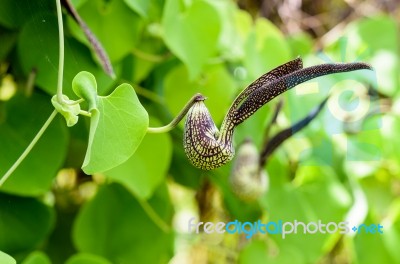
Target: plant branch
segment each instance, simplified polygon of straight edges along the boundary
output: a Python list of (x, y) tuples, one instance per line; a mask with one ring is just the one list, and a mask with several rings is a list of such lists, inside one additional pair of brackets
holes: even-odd
[(12, 166), (4, 175), (0, 180), (0, 188), (4, 183), (16, 169), (26, 157), (30, 152), (36, 144), (43, 134), (53, 120), (57, 114), (58, 113), (55, 109), (49, 117), (42, 127), (38, 132), (31, 142), (21, 155), (17, 160)]
[(314, 120), (321, 111), (326, 103), (329, 97), (327, 97), (305, 117), (301, 120), (294, 124), (294, 125), (279, 132), (266, 143), (263, 148), (260, 154), (259, 167), (262, 168), (264, 167), (270, 155), (286, 140), (298, 132), (309, 124), (313, 120)]
[(95, 53), (99, 59), (104, 71), (111, 77), (115, 80), (115, 74), (110, 60), (108, 55), (100, 42), (95, 35), (90, 29), (84, 20), (82, 19), (73, 5), (70, 0), (64, 0), (64, 5), (66, 9), (79, 25), (92, 47)]
[(59, 38), (59, 58), (57, 88), (57, 99), (60, 103), (64, 102), (62, 88), (63, 90), (62, 84), (63, 86), (63, 78), (64, 58), (64, 33), (63, 26), (62, 13), (60, 0), (56, 0), (58, 24)]
[(169, 225), (157, 214), (147, 201), (142, 199), (138, 197), (136, 197), (137, 200), (147, 215), (153, 222), (155, 224), (164, 232), (167, 233), (169, 233), (171, 229)]
[(267, 124), (262, 143), (262, 146), (266, 146), (268, 143), (270, 139), (270, 133), (273, 126), (277, 121), (278, 116), (282, 109), (283, 105), (283, 99), (280, 99), (276, 105), (271, 119), (268, 124)]
[(149, 133), (163, 133), (171, 131), (172, 129), (176, 127), (179, 122), (183, 119), (186, 114), (193, 105), (195, 103), (199, 101), (202, 101), (206, 99), (204, 96), (198, 93), (194, 95), (184, 107), (178, 115), (179, 116), (175, 117), (167, 126), (152, 128), (154, 127), (149, 127), (147, 131)]

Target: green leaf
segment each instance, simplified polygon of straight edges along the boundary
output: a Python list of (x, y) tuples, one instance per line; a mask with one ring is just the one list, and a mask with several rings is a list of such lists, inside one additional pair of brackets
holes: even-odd
[(66, 262), (66, 264), (112, 264), (111, 262), (104, 258), (100, 256), (86, 253), (78, 253), (69, 258)]
[(115, 89), (113, 93), (106, 97), (98, 97), (97, 108), (92, 110), (91, 114), (89, 140), (87, 152), (82, 167), (85, 173), (90, 174), (109, 170), (121, 164), (134, 154), (146, 133), (148, 126), (148, 116), (147, 112), (140, 103), (133, 88), (128, 84), (122, 84)]
[(15, 29), (20, 27), (26, 23), (29, 19), (37, 13), (43, 10), (53, 10), (55, 3), (52, 1), (41, 1), (21, 0), (17, 1), (11, 0), (2, 0), (0, 3), (0, 24), (10, 29)]
[(266, 243), (262, 241), (252, 241), (252, 242), (246, 245), (241, 251), (239, 255), (239, 259), (238, 263), (242, 264), (253, 263), (265, 263), (268, 259), (267, 249), (268, 250)]
[[(22, 29), (19, 36), (17, 46), (18, 57), (20, 61), (22, 70), (25, 75), (28, 75), (32, 70), (36, 70), (35, 84), (48, 93), (52, 95), (56, 94), (57, 81), (58, 75), (59, 46), (58, 39), (57, 19), (54, 14), (50, 14), (43, 11), (32, 16)], [(73, 38), (68, 37), (64, 37), (65, 47), (65, 57), (63, 81), (63, 93), (72, 99), (76, 96), (72, 93), (71, 85), (72, 81), (78, 72), (83, 70), (88, 71), (95, 75), (97, 80), (102, 80), (100, 87), (99, 94), (103, 94), (106, 90), (110, 88), (113, 80), (105, 74), (101, 68), (94, 62), (90, 55), (90, 50)]]
[(267, 20), (260, 17), (256, 22), (254, 29), (250, 33), (245, 44), (245, 49), (244, 64), (249, 73), (249, 78), (253, 80), (268, 71), (286, 62), (290, 59), (290, 52), (289, 47), (282, 34), (277, 27)]
[(0, 35), (1, 43), (2, 43), (0, 47), (0, 61), (3, 61), (8, 55), (12, 50), (15, 44), (17, 39), (17, 35), (16, 32), (8, 31), (0, 27)]
[(74, 78), (72, 82), (72, 88), (75, 94), (86, 101), (88, 105), (89, 106), (88, 111), (90, 111), (94, 109), (97, 109), (97, 83), (95, 77), (90, 72), (82, 71), (77, 74)]
[[(73, 239), (77, 249), (81, 252), (89, 253), (103, 256), (113, 263), (167, 263), (171, 256), (173, 240), (172, 233), (167, 234), (157, 227), (143, 210), (137, 201), (128, 190), (117, 184), (110, 184), (102, 187), (93, 199), (84, 205), (78, 216), (74, 225), (73, 234)], [(154, 197), (150, 200), (150, 204), (162, 219), (168, 219), (167, 222), (170, 222), (172, 209), (169, 200), (167, 190), (165, 184), (156, 193)]]
[(304, 57), (309, 54), (313, 54), (313, 43), (314, 41), (310, 35), (304, 32), (302, 32), (297, 34), (289, 36), (287, 40), (292, 52), (292, 57), (296, 57), (299, 56)]
[(348, 61), (358, 59), (357, 57), (361, 57), (364, 61), (366, 56), (368, 60), (373, 66), (380, 86), (375, 88), (388, 95), (398, 95), (399, 93), (397, 88), (399, 85), (399, 75), (400, 65), (398, 59), (398, 52), (399, 40), (397, 35), (399, 30), (398, 25), (395, 19), (387, 15), (382, 14), (377, 16), (357, 20), (347, 26), (344, 35), (346, 38), (346, 46), (339, 45), (340, 52), (346, 51), (346, 60)]
[(241, 143), (247, 138), (251, 138), (256, 146), (261, 146), (264, 139), (264, 132), (269, 121), (272, 116), (273, 112), (270, 104), (266, 104), (260, 109), (250, 117), (246, 121), (246, 122), (238, 126), (235, 131), (235, 135), (234, 139), (237, 144)]
[(104, 70), (110, 77), (115, 78), (114, 70), (111, 63), (108, 55), (105, 51), (102, 45), (97, 38), (84, 21), (79, 15), (73, 4), (69, 1), (64, 1), (63, 3), (68, 13), (73, 17), (75, 22), (78, 23), (85, 36), (87, 40), (90, 44), (92, 50), (95, 54), (97, 59), (101, 64)]
[[(111, 61), (114, 62), (118, 61), (131, 52), (132, 48), (138, 43), (140, 34), (144, 24), (140, 17), (126, 5), (125, 0), (114, 0), (105, 2), (102, 0), (88, 0), (77, 9), (80, 15), (94, 34), (97, 37), (109, 56)], [(87, 44), (87, 41), (83, 35), (81, 29), (76, 24), (73, 27), (70, 22), (70, 27), (74, 35), (83, 42)]]
[[(258, 201), (244, 201), (238, 198), (236, 194), (233, 192), (229, 177), (232, 172), (232, 162), (224, 166), (223, 166), (213, 171), (209, 178), (212, 183), (215, 184), (223, 196), (225, 206), (230, 215), (231, 219), (236, 219), (243, 222), (250, 221), (248, 222), (257, 221), (261, 218), (262, 214), (262, 209)], [(199, 173), (201, 176), (201, 171)]]
[(5, 251), (14, 254), (20, 253), (32, 249), (48, 235), (53, 225), (54, 219), (53, 211), (47, 206), (33, 198), (26, 198), (0, 193), (0, 213), (1, 217), (0, 226), (0, 248)]
[(7, 254), (1, 251), (0, 252), (0, 263), (5, 264), (16, 264), (16, 263), (15, 259), (10, 256)]
[[(32, 150), (1, 188), (2, 191), (25, 196), (36, 196), (46, 193), (51, 187), (53, 180), (64, 161), (67, 149), (68, 136), (64, 121), (60, 115), (56, 117), (39, 140)], [(0, 176), (3, 176), (29, 144), (48, 118), (54, 109), (50, 103), (50, 98), (41, 94), (33, 93), (31, 97), (27, 98), (20, 96), (16, 96), (6, 103), (5, 120), (0, 123)]]
[[(396, 263), (392, 257), (389, 252), (388, 248), (385, 246), (384, 239), (381, 234), (369, 234), (362, 232), (357, 234), (354, 239), (354, 247), (356, 255), (354, 256), (357, 263), (369, 264), (378, 263)], [(370, 224), (376, 224), (376, 223), (367, 218), (365, 224), (369, 225)]]
[(251, 17), (241, 16), (240, 11), (235, 3), (230, 1), (209, 1), (216, 9), (219, 15), (221, 22), (221, 28), (218, 45), (220, 54), (228, 60), (233, 60), (242, 59), (244, 55), (244, 38), (241, 37), (240, 32), (241, 27), (246, 27), (248, 22), (247, 18), (250, 18), (250, 26), (251, 24)]
[[(400, 138), (398, 134), (400, 130), (400, 117), (396, 116), (387, 115), (380, 117), (382, 124), (381, 130), (382, 136), (382, 140), (385, 140), (385, 142), (389, 142), (392, 144), (382, 144), (383, 149), (384, 153), (383, 156), (385, 160), (397, 165), (397, 170), (399, 173), (400, 157), (398, 151), (400, 147)], [(395, 172), (397, 171), (393, 171), (393, 175), (398, 175), (400, 174)], [(396, 168), (394, 166), (393, 170)]]
[[(142, 199), (148, 199), (153, 193), (156, 188), (164, 181), (167, 174), (172, 154), (172, 143), (169, 135), (164, 133), (165, 134), (146, 134), (146, 135), (134, 155), (122, 164), (106, 172), (105, 175), (123, 185), (129, 190)], [(161, 126), (160, 122), (156, 121), (152, 126)]]
[[(304, 256), (300, 250), (294, 247), (277, 248), (272, 242), (267, 245), (265, 241), (254, 240), (247, 245), (242, 250), (239, 255), (239, 264), (266, 263), (276, 264), (285, 263), (289, 263), (294, 264), (307, 263), (304, 258)], [(267, 254), (268, 251), (273, 252), (275, 251), (279, 254)]]
[(185, 63), (189, 71), (190, 81), (198, 76), (209, 58), (216, 55), (221, 27), (221, 23), (219, 14), (214, 5), (205, 0), (199, 0), (193, 1), (185, 7), (182, 1), (171, 0), (167, 0), (162, 19), (162, 24), (164, 32), (164, 39), (166, 44), (177, 57)]
[(211, 114), (215, 123), (217, 124), (222, 121), (232, 101), (236, 86), (232, 78), (222, 64), (218, 64), (208, 67), (205, 71), (202, 77), (192, 81), (191, 82), (187, 71), (185, 67), (181, 66), (176, 67), (168, 73), (164, 81), (164, 92), (167, 106), (171, 112), (173, 116), (176, 116), (189, 99), (196, 93), (200, 93), (208, 98), (205, 103)]
[(151, 2), (150, 0), (124, 0), (125, 4), (129, 6), (130, 8), (141, 16), (143, 17), (147, 17), (148, 16), (148, 12), (149, 6)]
[[(276, 180), (271, 180), (269, 191), (262, 201), (264, 209), (275, 213), (267, 220), (277, 222), (280, 220), (293, 222), (295, 219), (305, 223), (322, 221), (323, 223), (343, 221), (345, 215), (351, 204), (351, 200), (350, 196), (344, 187), (338, 180), (334, 170), (330, 167), (326, 166), (300, 166), (296, 173), (296, 177), (293, 184), (289, 182), (283, 183)], [(275, 243), (278, 248), (276, 250), (280, 253), (275, 256), (268, 256), (274, 258), (277, 263), (288, 263), (287, 255), (301, 255), (302, 257), (298, 259), (299, 263), (314, 263), (319, 259), (327, 252), (332, 249), (331, 240), (338, 234), (325, 234), (319, 233), (304, 235), (299, 233), (288, 235), (283, 239), (280, 234), (272, 235), (271, 238)], [(287, 208), (296, 208), (296, 210), (287, 210)], [(274, 179), (273, 175), (270, 179)]]
[(44, 253), (40, 251), (35, 251), (31, 253), (23, 260), (22, 264), (51, 264), (51, 262), (48, 256)]

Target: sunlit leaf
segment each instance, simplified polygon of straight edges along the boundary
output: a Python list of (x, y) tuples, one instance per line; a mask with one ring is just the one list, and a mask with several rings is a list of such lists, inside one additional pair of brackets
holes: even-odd
[[(73, 233), (73, 239), (76, 246), (79, 251), (98, 255), (105, 257), (113, 263), (120, 262), (130, 262), (132, 259), (139, 263), (144, 263), (167, 262), (170, 258), (172, 253), (172, 234), (165, 234), (159, 227), (155, 225), (129, 191), (116, 184), (112, 184), (107, 186), (103, 186), (94, 198), (83, 207), (75, 223)], [(168, 196), (164, 185), (150, 201), (150, 204), (163, 220), (164, 218), (168, 223), (171, 215), (171, 206), (168, 200)]]
[(145, 17), (149, 16), (148, 15), (148, 11), (151, 0), (124, 0), (125, 4), (129, 6), (133, 11), (137, 12), (140, 16)]
[[(172, 143), (170, 137), (166, 134), (147, 134), (144, 138), (134, 155), (122, 164), (104, 173), (110, 178), (120, 183), (139, 197), (143, 199), (147, 199), (152, 195), (154, 191), (161, 183), (165, 179), (171, 158), (172, 150)], [(160, 126), (160, 122), (153, 122), (153, 126)]]
[(1, 251), (0, 252), (0, 262), (4, 264), (16, 264), (15, 258), (14, 260), (12, 257), (5, 253)]
[(281, 32), (268, 20), (261, 18), (256, 21), (255, 26), (248, 36), (245, 45), (244, 65), (248, 69), (250, 78), (254, 80), (266, 72), (290, 60), (290, 52), (289, 47), (285, 41)]
[(203, 76), (191, 82), (188, 73), (185, 67), (181, 66), (174, 68), (166, 77), (164, 81), (165, 96), (167, 105), (173, 116), (176, 116), (189, 99), (196, 93), (200, 93), (209, 98), (205, 102), (216, 124), (220, 123), (225, 115), (230, 105), (236, 87), (230, 75), (222, 65), (217, 65), (207, 68)]
[(112, 263), (108, 260), (100, 256), (86, 253), (79, 253), (74, 255), (66, 261), (66, 264), (110, 264)]
[(147, 112), (140, 103), (132, 86), (126, 84), (122, 84), (115, 89), (113, 93), (106, 97), (98, 97), (97, 108), (91, 111), (91, 118), (89, 139), (89, 143), (82, 169), (88, 174), (105, 171), (121, 164), (131, 157), (138, 147), (144, 136), (147, 130), (148, 124), (148, 116)]
[[(126, 5), (125, 1), (121, 0), (116, 0), (104, 2), (103, 0), (88, 0), (77, 9), (80, 15), (102, 44), (113, 63), (121, 59), (130, 52), (133, 47), (137, 44), (139, 38), (139, 34), (143, 26), (143, 23), (139, 16)], [(73, 33), (77, 36), (81, 35), (81, 32), (77, 32), (78, 28), (73, 28)]]
[(189, 79), (192, 80), (197, 77), (209, 58), (216, 55), (218, 41), (221, 28), (221, 23), (218, 12), (210, 2), (203, 0), (193, 1), (188, 5), (184, 5), (181, 1), (171, 0), (167, 0), (165, 6), (162, 20), (162, 24), (164, 32), (164, 39), (167, 45), (176, 56), (183, 61), (188, 68), (189, 72)]
[(51, 264), (51, 262), (49, 258), (45, 253), (38, 251), (34, 251), (26, 257), (22, 263), (23, 264)]

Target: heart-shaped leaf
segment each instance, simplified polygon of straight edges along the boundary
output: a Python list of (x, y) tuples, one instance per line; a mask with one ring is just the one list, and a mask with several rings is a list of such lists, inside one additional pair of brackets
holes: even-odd
[(97, 172), (102, 172), (113, 168), (122, 163), (132, 156), (141, 142), (148, 128), (148, 116), (147, 112), (140, 103), (132, 86), (128, 84), (122, 84), (116, 88), (114, 92), (106, 97), (98, 97), (97, 102), (97, 108), (91, 110), (91, 117), (89, 139), (88, 147), (82, 168), (86, 174), (91, 174)]
[(164, 32), (164, 39), (167, 45), (178, 58), (182, 60), (189, 69), (190, 79), (193, 79), (200, 73), (203, 66), (210, 57), (217, 51), (221, 26), (219, 14), (214, 5), (205, 0), (194, 1), (188, 6), (183, 7), (182, 1), (168, 0), (164, 9), (162, 24)]

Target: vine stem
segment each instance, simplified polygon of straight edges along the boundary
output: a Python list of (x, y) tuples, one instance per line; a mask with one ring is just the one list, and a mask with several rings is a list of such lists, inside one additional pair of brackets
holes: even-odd
[(171, 131), (172, 129), (176, 127), (179, 122), (183, 119), (186, 114), (193, 105), (194, 104), (199, 101), (203, 101), (207, 98), (202, 95), (198, 93), (199, 94), (195, 94), (183, 108), (177, 117), (176, 117), (167, 125), (160, 127), (148, 127), (147, 133), (163, 133)]
[(46, 130), (57, 114), (58, 113), (55, 109), (49, 117), (42, 127), (35, 136), (31, 142), (21, 155), (17, 160), (12, 166), (4, 175), (0, 180), (0, 188), (4, 183), (16, 169), (26, 157), (30, 152), (36, 144)]
[(64, 59), (64, 37), (63, 22), (62, 15), (61, 2), (60, 0), (56, 0), (58, 24), (59, 38), (59, 61), (58, 70), (57, 91), (57, 99), (60, 103), (64, 102), (62, 87), (63, 83), (63, 79)]
[(164, 232), (167, 233), (169, 233), (171, 229), (169, 225), (158, 215), (147, 201), (139, 197), (136, 197), (136, 198), (140, 205), (147, 215), (153, 222), (155, 224)]

